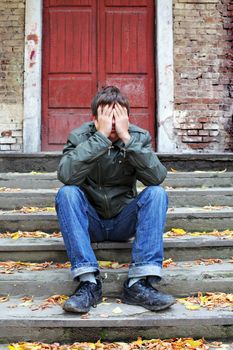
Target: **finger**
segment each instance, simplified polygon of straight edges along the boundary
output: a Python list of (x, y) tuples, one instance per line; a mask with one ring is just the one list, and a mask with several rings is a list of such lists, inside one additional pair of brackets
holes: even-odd
[(102, 109), (101, 105), (99, 105), (97, 110), (97, 114), (100, 115), (102, 114)]

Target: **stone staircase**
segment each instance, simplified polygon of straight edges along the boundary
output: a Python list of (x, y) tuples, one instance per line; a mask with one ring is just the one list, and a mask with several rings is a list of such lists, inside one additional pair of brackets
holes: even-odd
[[(0, 297), (9, 295), (9, 300), (0, 304), (0, 343), (5, 344), (11, 342), (26, 341), (55, 342), (96, 341), (100, 339), (110, 341), (122, 341), (135, 340), (139, 335), (146, 339), (155, 338), (166, 338), (187, 337), (213, 339), (219, 339), (230, 343), (233, 336), (233, 314), (230, 308), (208, 310), (204, 308), (189, 310), (179, 302), (166, 311), (153, 313), (141, 307), (120, 304), (122, 283), (127, 277), (127, 266), (116, 269), (102, 269), (104, 295), (107, 299), (86, 315), (66, 314), (59, 305), (45, 308), (40, 307), (48, 297), (61, 294), (70, 295), (76, 286), (72, 279), (68, 268), (51, 268), (57, 263), (63, 263), (68, 260), (61, 237), (47, 238), (0, 238), (0, 261), (5, 262), (9, 260), (36, 263), (54, 262), (51, 267), (38, 271), (20, 270), (14, 273), (0, 273)], [(201, 292), (216, 292), (233, 293), (233, 264), (230, 259), (233, 255), (233, 239), (207, 235), (186, 235), (173, 238), (164, 238), (165, 259), (172, 259), (176, 263), (164, 268), (164, 277), (158, 288), (179, 297), (184, 297)], [(182, 228), (189, 232), (233, 229), (233, 173), (229, 171), (175, 172), (170, 172), (164, 184), (169, 195), (170, 202), (165, 231), (169, 231), (173, 228)], [(31, 231), (41, 230), (50, 234), (60, 229), (54, 211), (40, 211), (32, 213), (23, 213), (16, 210), (25, 207), (54, 207), (54, 197), (61, 184), (57, 181), (55, 172), (30, 174), (30, 173), (0, 173), (0, 187), (13, 188), (15, 191), (0, 191), (0, 232)], [(98, 260), (128, 263), (130, 258), (131, 243), (104, 242), (93, 244)], [(208, 265), (203, 262), (198, 264), (196, 260), (209, 258), (222, 259), (222, 262)], [(22, 296), (33, 296), (33, 307), (21, 300)], [(6, 349), (6, 345), (1, 345), (0, 350)]]

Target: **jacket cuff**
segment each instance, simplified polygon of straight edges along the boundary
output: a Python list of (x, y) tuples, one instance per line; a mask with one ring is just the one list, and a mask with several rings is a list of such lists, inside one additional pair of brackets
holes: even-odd
[(111, 146), (112, 144), (112, 142), (104, 135), (100, 132), (98, 131), (96, 131), (95, 134), (95, 135), (102, 140), (100, 141), (104, 141), (106, 144), (106, 146)]
[(125, 144), (123, 148), (128, 151), (129, 150), (131, 150), (135, 148), (133, 147), (135, 142), (135, 139), (133, 135), (131, 135), (131, 137), (128, 143), (126, 145)]

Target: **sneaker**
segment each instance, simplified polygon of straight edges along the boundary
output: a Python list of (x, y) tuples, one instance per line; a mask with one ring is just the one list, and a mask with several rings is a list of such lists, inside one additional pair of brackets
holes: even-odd
[(88, 313), (91, 307), (96, 307), (99, 302), (101, 302), (102, 298), (102, 287), (101, 283), (98, 279), (96, 284), (88, 281), (82, 282), (80, 282), (80, 283), (74, 294), (64, 303), (63, 308), (65, 311), (69, 312), (82, 313)]
[(123, 301), (127, 304), (138, 305), (143, 307), (152, 311), (158, 311), (163, 310), (171, 306), (176, 301), (174, 297), (170, 295), (160, 292), (156, 289), (145, 279), (141, 279), (130, 287), (128, 287), (128, 279), (124, 284), (123, 297)]

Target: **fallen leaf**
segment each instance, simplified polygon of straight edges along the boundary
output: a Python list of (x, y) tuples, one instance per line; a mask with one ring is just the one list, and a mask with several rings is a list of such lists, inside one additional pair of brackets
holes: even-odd
[(9, 295), (5, 296), (0, 296), (0, 303), (3, 303), (8, 301), (9, 299)]
[(29, 213), (46, 212), (55, 212), (55, 207), (46, 207), (42, 208), (38, 207), (23, 207), (20, 209), (16, 209), (12, 210), (12, 212), (28, 214)]
[(177, 266), (177, 263), (174, 262), (173, 259), (170, 258), (163, 261), (163, 267), (166, 268), (170, 267), (171, 266)]
[(19, 188), (14, 188), (0, 187), (0, 192), (18, 192), (22, 190)]
[(199, 305), (199, 307), (208, 308), (206, 309), (221, 308), (233, 308), (233, 294), (229, 294), (218, 292), (220, 293), (214, 293), (210, 292), (206, 292), (204, 296), (202, 292), (198, 292), (198, 296), (192, 296), (185, 298), (177, 299), (178, 301), (186, 306), (187, 305)]
[(113, 309), (112, 312), (112, 313), (117, 314), (119, 314), (123, 312), (120, 307), (117, 307)]

